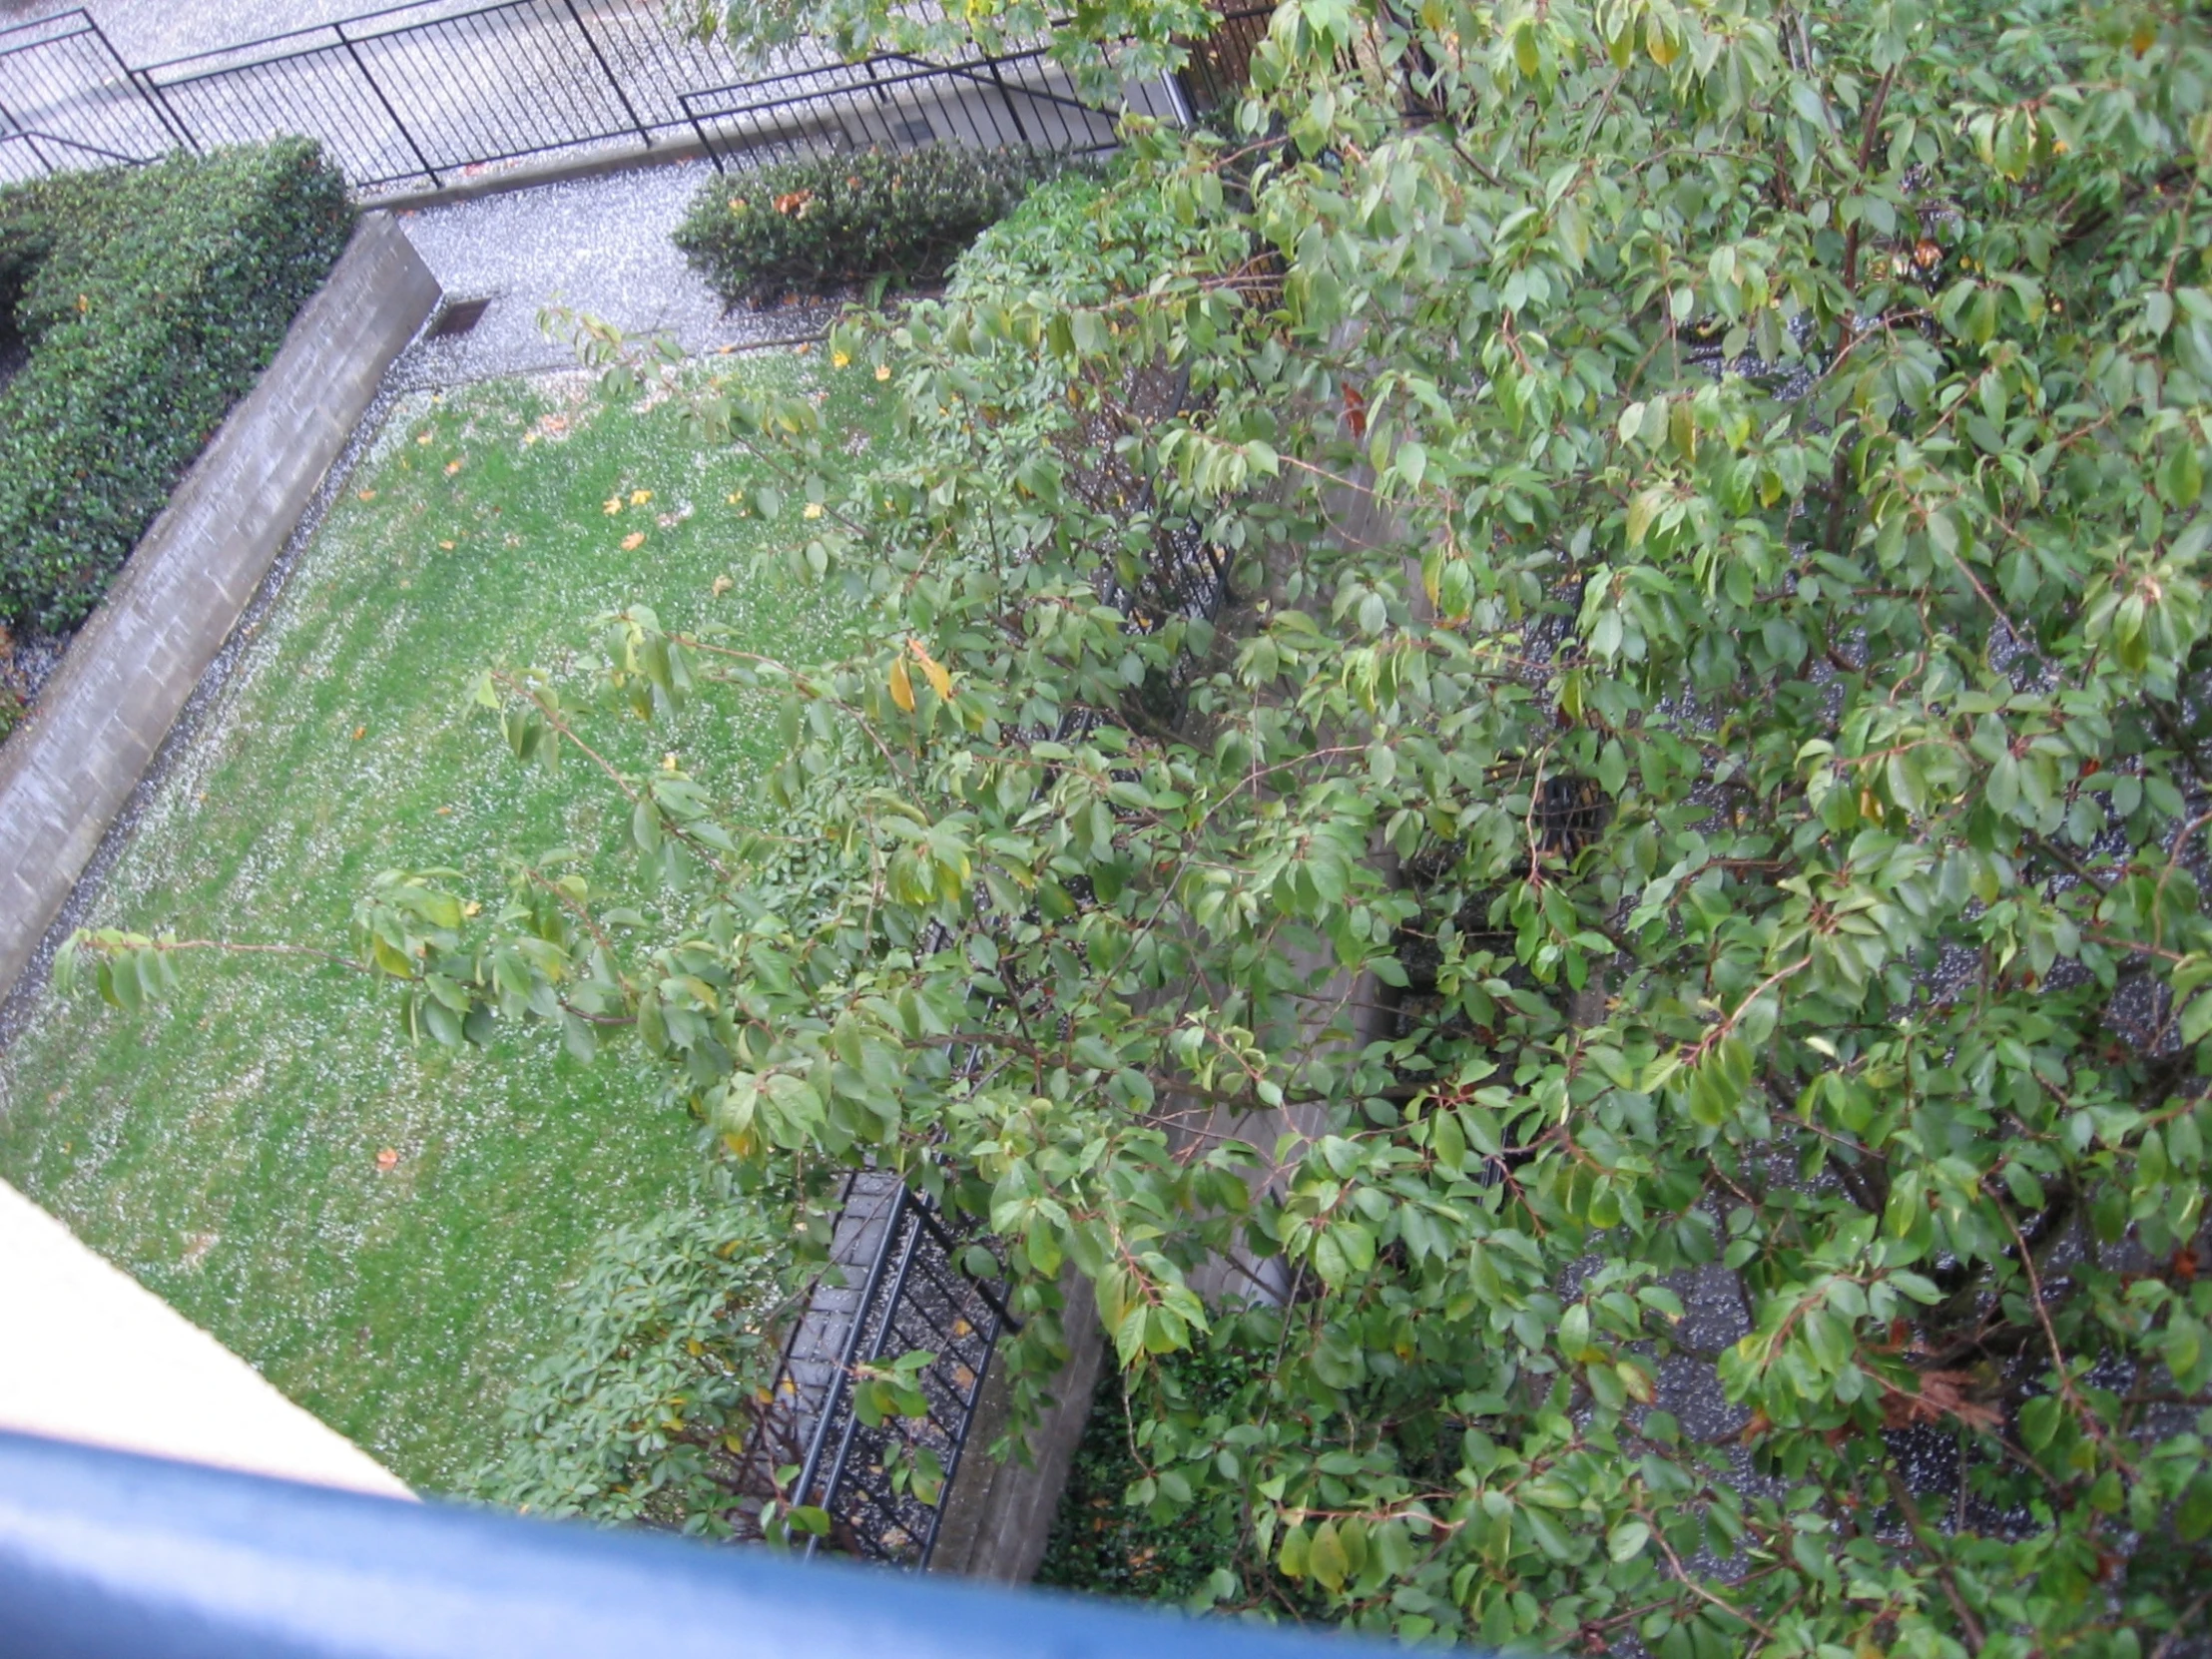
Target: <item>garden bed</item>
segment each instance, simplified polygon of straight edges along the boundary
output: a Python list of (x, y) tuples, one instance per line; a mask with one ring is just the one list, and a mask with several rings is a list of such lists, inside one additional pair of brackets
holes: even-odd
[(344, 247), (353, 221), (341, 180), (313, 144), (286, 140), (203, 156), (177, 156), (147, 167), (64, 175), (0, 191), (0, 307), (6, 310), (10, 373), (0, 389), (0, 738), (58, 656), (55, 646), (92, 610), (195, 456), (276, 354), (294, 315), (322, 282)]
[[(485, 1050), (410, 1049), (389, 990), (332, 963), (263, 967), (194, 959), (165, 1005), (126, 1017), (86, 997), (45, 1000), (0, 1063), (0, 1171), (414, 1485), (453, 1489), (495, 1454), (500, 1406), (543, 1341), (559, 1286), (603, 1228), (666, 1206), (697, 1170), (693, 1124), (656, 1106), (656, 1079), (616, 1054), (580, 1066), (543, 1033), (506, 1032)], [(610, 846), (600, 807), (508, 756), (496, 723), (465, 702), (470, 674), (498, 660), (556, 665), (595, 613), (643, 598), (673, 622), (722, 621), (763, 651), (807, 657), (834, 646), (839, 613), (813, 589), (799, 593), (777, 555), (795, 527), (751, 516), (729, 499), (767, 480), (741, 455), (696, 450), (672, 419), (602, 401), (583, 377), (487, 385), (400, 407), (309, 546), (224, 697), (182, 754), (122, 855), (92, 919), (244, 941), (322, 939), (344, 949), (353, 903), (379, 868), (452, 864), (479, 902), (498, 903), (506, 883), (487, 846)], [(673, 746), (689, 768), (738, 792), (781, 749), (775, 734), (698, 712), (654, 731), (610, 718), (595, 740), (616, 764), (645, 769)], [(872, 384), (857, 375), (831, 401), (833, 419), (870, 426)], [(727, 360), (733, 375), (798, 378), (808, 365), (782, 357)]]

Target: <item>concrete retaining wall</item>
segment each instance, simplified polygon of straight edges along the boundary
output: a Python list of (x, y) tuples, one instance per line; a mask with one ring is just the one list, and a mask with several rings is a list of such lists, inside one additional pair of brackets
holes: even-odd
[(327, 282), (299, 313), (272, 365), (222, 426), (135, 550), (105, 602), (81, 631), (28, 721), (0, 751), (0, 998), (13, 986), (79, 877), (368, 406), (384, 372), (441, 297), (435, 278), (390, 217), (366, 214)]
[(945, 1497), (931, 1571), (1015, 1584), (1029, 1582), (1037, 1572), (1087, 1424), (1095, 1388), (1104, 1366), (1106, 1345), (1089, 1282), (1071, 1268), (1063, 1277), (1063, 1326), (1070, 1357), (1049, 1386), (1053, 1401), (1026, 1435), (1028, 1460), (993, 1461), (987, 1448), (1007, 1430), (1012, 1406), (1002, 1356), (994, 1356), (970, 1429), (967, 1447)]

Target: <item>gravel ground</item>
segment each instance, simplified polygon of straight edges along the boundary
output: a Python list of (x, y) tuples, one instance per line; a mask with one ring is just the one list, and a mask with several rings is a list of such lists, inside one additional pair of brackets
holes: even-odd
[(575, 350), (541, 332), (537, 315), (548, 304), (567, 305), (634, 333), (666, 332), (694, 354), (733, 347), (793, 341), (820, 333), (831, 312), (823, 305), (728, 311), (669, 240), (689, 201), (712, 167), (698, 162), (540, 187), (398, 215), (402, 227), (453, 301), (488, 298), (492, 303), (465, 335), (419, 338), (394, 366), (390, 383), (399, 388), (456, 383), (488, 376), (575, 366)]
[[(374, 0), (0, 0), (0, 27), (81, 9), (89, 12), (128, 63), (135, 67), (357, 15), (376, 8)], [(463, 9), (457, 4), (414, 7), (423, 17)]]

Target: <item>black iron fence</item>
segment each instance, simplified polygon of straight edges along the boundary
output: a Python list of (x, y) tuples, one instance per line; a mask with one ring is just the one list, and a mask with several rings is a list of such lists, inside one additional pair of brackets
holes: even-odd
[[(1083, 103), (1066, 74), (1040, 48), (996, 57), (976, 57), (940, 64), (890, 53), (855, 64), (796, 71), (680, 95), (694, 134), (719, 169), (847, 150), (905, 151), (941, 141), (983, 149), (1029, 148), (1074, 155), (1113, 147), (1115, 112)], [(1132, 104), (1145, 113), (1175, 118), (1180, 114), (1164, 87), (1132, 88)]]
[[(134, 69), (82, 9), (0, 31), (0, 180), (302, 133), (319, 140), (353, 187), (362, 193), (447, 183), (459, 176), (559, 150), (699, 141), (724, 165), (837, 148), (910, 148), (932, 140), (1079, 153), (1113, 143), (1113, 112), (1087, 105), (1041, 49), (931, 61), (888, 54), (850, 65), (807, 42), (757, 61), (672, 26), (665, 0), (501, 0), (487, 5), (417, 2)], [(1230, 98), (1269, 13), (1265, 8), (1229, 13), (1183, 76), (1124, 87), (1129, 107), (1166, 120), (1187, 120)]]
[(90, 15), (80, 10), (0, 29), (0, 180), (13, 181), (58, 171), (148, 160), (175, 147), (183, 140), (138, 88), (131, 70)]
[[(1003, 1301), (1005, 1288), (996, 1258), (970, 1225), (963, 1225), (899, 1183), (835, 1368), (817, 1411), (805, 1461), (791, 1494), (793, 1502), (820, 1507), (830, 1517), (830, 1533), (808, 1539), (807, 1554), (826, 1548), (889, 1564), (926, 1567), (975, 1417), (990, 1360), (1001, 1330), (1019, 1328)], [(910, 1378), (926, 1406), (920, 1415), (884, 1415), (871, 1422), (858, 1407), (856, 1387), (909, 1353), (930, 1357)], [(971, 1251), (991, 1262), (981, 1277), (969, 1271)]]

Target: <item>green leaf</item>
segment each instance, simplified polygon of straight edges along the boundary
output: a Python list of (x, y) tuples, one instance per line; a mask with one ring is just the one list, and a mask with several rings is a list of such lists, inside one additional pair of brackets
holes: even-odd
[(1324, 1520), (1316, 1527), (1307, 1555), (1307, 1571), (1333, 1594), (1342, 1592), (1350, 1570), (1349, 1560), (1339, 1536), (1338, 1526), (1332, 1521)]

